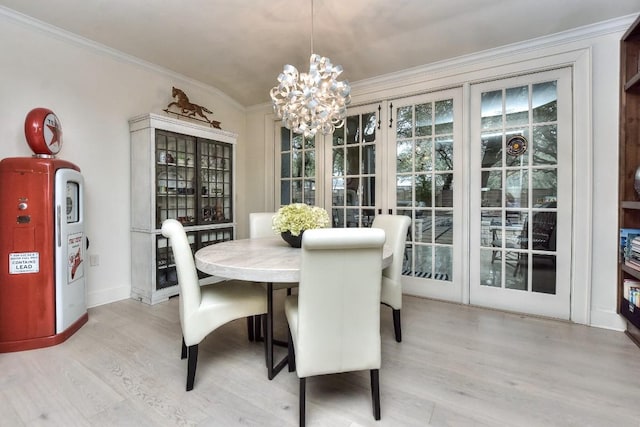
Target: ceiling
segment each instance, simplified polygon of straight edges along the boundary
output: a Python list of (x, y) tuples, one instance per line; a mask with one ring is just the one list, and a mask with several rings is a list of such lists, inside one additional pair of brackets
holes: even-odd
[[(90, 0), (0, 0), (0, 5), (217, 88), (245, 107), (269, 102), (269, 92), (284, 64), (292, 64), (301, 71), (307, 71), (311, 44), (311, 0)], [(314, 0), (313, 27), (314, 51), (343, 66), (342, 78), (353, 82), (563, 31), (585, 25), (640, 12), (640, 0)]]

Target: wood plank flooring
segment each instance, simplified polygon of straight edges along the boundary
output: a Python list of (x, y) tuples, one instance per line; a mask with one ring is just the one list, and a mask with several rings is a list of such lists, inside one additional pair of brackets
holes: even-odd
[[(382, 306), (383, 365), (380, 372), (382, 420), (376, 422), (372, 415), (368, 371), (313, 378), (307, 380), (307, 422), (309, 426), (590, 426), (605, 427), (640, 426), (640, 350), (622, 333), (555, 321), (405, 296), (403, 312), (403, 344), (394, 342), (390, 309)], [(245, 320), (234, 321), (217, 330), (201, 344), (194, 391), (185, 392), (186, 361), (180, 359), (181, 334), (178, 318), (177, 298), (151, 307), (130, 299), (90, 309), (88, 324), (59, 346), (29, 351), (0, 354), (0, 426), (297, 426), (298, 417), (298, 381), (296, 375), (285, 370), (270, 382), (267, 378), (262, 344), (247, 341)], [(286, 325), (282, 315), (276, 319), (278, 338), (286, 337)]]

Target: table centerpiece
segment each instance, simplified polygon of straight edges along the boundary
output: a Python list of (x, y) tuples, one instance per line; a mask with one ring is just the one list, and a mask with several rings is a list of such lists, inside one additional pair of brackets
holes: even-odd
[(283, 239), (293, 247), (300, 248), (301, 246), (303, 232), (308, 229), (325, 228), (330, 225), (330, 221), (329, 216), (326, 210), (320, 207), (308, 205), (304, 203), (293, 203), (280, 208), (274, 217), (272, 226), (273, 230), (280, 233)]

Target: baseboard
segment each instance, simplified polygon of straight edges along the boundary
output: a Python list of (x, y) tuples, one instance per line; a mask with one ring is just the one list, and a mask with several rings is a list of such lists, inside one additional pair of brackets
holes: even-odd
[(123, 286), (115, 288), (111, 288), (95, 292), (91, 292), (87, 294), (87, 307), (93, 307), (98, 306), (114, 302), (130, 298), (131, 290), (129, 286)]
[(601, 308), (592, 308), (590, 315), (590, 326), (613, 330), (618, 331), (626, 331), (626, 320), (615, 311), (611, 310), (606, 310)]

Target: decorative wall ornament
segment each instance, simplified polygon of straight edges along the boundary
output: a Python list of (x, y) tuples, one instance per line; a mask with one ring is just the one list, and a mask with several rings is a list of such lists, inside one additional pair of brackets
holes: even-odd
[[(212, 114), (214, 113), (207, 108), (191, 102), (185, 92), (178, 88), (172, 86), (172, 96), (175, 100), (167, 105), (165, 112), (175, 114), (176, 116), (188, 118), (208, 123), (212, 127), (220, 129), (220, 122), (208, 118), (204, 113)], [(177, 111), (171, 111), (172, 108)]]
[(524, 136), (520, 135), (516, 135), (509, 138), (506, 143), (506, 149), (508, 155), (516, 157), (521, 155), (525, 153), (527, 149), (528, 145), (528, 141)]

